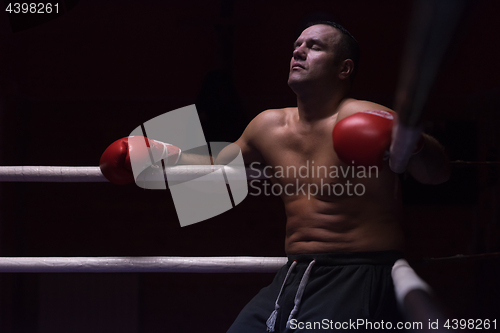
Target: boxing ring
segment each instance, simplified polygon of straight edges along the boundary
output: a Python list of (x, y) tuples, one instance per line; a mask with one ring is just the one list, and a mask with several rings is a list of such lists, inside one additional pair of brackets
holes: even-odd
[[(394, 128), (393, 135), (394, 139), (391, 148), (391, 168), (398, 173), (403, 172), (421, 133), (421, 121), (425, 101), (446, 47), (444, 41), (448, 41), (459, 18), (460, 10), (450, 11), (449, 24), (442, 26), (436, 26), (440, 20), (427, 20), (424, 7), (431, 3), (423, 1), (424, 4), (413, 20), (409, 46), (402, 67), (399, 89), (396, 93), (395, 109), (400, 117), (398, 126)], [(274, 273), (288, 261), (286, 257), (171, 257), (0, 257), (0, 273)], [(398, 303), (408, 319), (424, 321), (436, 318), (444, 318), (439, 305), (435, 302), (430, 286), (420, 278), (405, 260), (398, 260), (393, 267), (392, 274), (395, 292)], [(99, 167), (33, 166), (0, 166), (0, 182), (51, 182), (74, 183), (107, 182)], [(169, 181), (183, 182), (207, 175), (222, 166), (191, 166), (169, 167)], [(263, 179), (255, 174), (255, 170), (247, 169), (247, 179)], [(465, 256), (441, 258), (433, 260), (462, 260)], [(231, 173), (231, 169), (225, 166), (225, 172)], [(418, 19), (426, 19), (423, 25)], [(441, 34), (431, 34), (432, 30)], [(443, 331), (439, 329), (432, 332)]]

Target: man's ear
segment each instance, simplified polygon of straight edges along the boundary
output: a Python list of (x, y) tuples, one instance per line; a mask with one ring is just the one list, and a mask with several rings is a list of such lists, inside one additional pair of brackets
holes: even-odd
[(346, 59), (342, 61), (341, 65), (341, 69), (339, 74), (339, 78), (341, 79), (345, 79), (349, 78), (352, 74), (354, 69), (354, 64), (352, 59)]

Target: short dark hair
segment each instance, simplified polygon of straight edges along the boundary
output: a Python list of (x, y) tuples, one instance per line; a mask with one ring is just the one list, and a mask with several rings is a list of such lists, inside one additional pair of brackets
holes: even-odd
[(357, 41), (343, 26), (336, 22), (328, 20), (316, 20), (307, 22), (302, 31), (312, 26), (322, 24), (331, 26), (336, 29), (340, 31), (342, 34), (341, 38), (338, 44), (339, 48), (339, 52), (338, 56), (337, 61), (341, 61), (347, 59), (352, 59), (354, 64), (354, 68), (350, 78), (352, 82), (358, 70), (360, 58), (360, 50), (359, 45)]

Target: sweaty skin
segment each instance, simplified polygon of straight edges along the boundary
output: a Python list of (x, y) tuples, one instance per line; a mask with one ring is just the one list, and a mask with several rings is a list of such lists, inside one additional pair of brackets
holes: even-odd
[[(310, 253), (379, 251), (397, 249), (402, 249), (403, 237), (399, 222), (401, 200), (399, 196), (395, 197), (395, 186), (399, 186), (398, 179), (390, 170), (387, 163), (376, 173), (374, 168), (369, 179), (368, 168), (364, 178), (356, 177), (359, 168), (352, 179), (352, 167), (340, 161), (334, 151), (331, 135), (333, 128), (338, 121), (353, 113), (365, 110), (390, 110), (378, 104), (350, 99), (344, 99), (334, 114), (312, 124), (304, 125), (298, 118), (298, 108), (287, 108), (262, 112), (251, 122), (243, 135), (236, 143), (240, 146), (245, 161), (259, 162), (261, 166), (267, 165), (273, 167), (271, 174), (278, 175), (272, 181), (288, 192), (281, 195), (287, 215), (285, 250), (287, 254)], [(309, 178), (293, 174), (292, 170), (298, 171), (300, 166), (310, 166)], [(334, 166), (338, 167), (338, 174), (331, 174)], [(358, 183), (357, 193), (365, 192), (361, 195), (355, 195), (354, 188)], [(341, 184), (334, 192), (332, 187), (336, 184)], [(348, 171), (347, 177), (343, 176), (341, 170)], [(280, 168), (286, 171), (282, 174), (276, 173)], [(314, 166), (315, 176), (311, 177), (312, 173), (311, 166)], [(301, 192), (297, 187), (297, 180), (299, 187), (303, 186)], [(349, 184), (349, 196), (347, 180)], [(327, 167), (322, 169), (318, 166)]]

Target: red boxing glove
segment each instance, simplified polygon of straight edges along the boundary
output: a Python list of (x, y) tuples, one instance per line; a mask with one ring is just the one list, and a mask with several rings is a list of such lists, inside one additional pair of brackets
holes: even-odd
[(152, 165), (149, 149), (153, 157), (153, 162), (157, 162), (162, 159), (166, 159), (166, 165), (175, 165), (178, 161), (182, 152), (178, 147), (168, 144), (138, 136), (133, 136), (120, 139), (112, 143), (104, 152), (101, 157), (99, 166), (103, 175), (112, 183), (119, 185), (123, 185), (131, 183), (135, 181), (131, 162), (131, 155), (136, 169), (144, 169)]
[(336, 124), (332, 133), (334, 149), (339, 157), (344, 163), (353, 164), (357, 166), (376, 166), (380, 167), (383, 165), (384, 155), (389, 148), (391, 143), (391, 138), (394, 116), (388, 111), (377, 110), (375, 111), (365, 111), (356, 113), (343, 119)]

